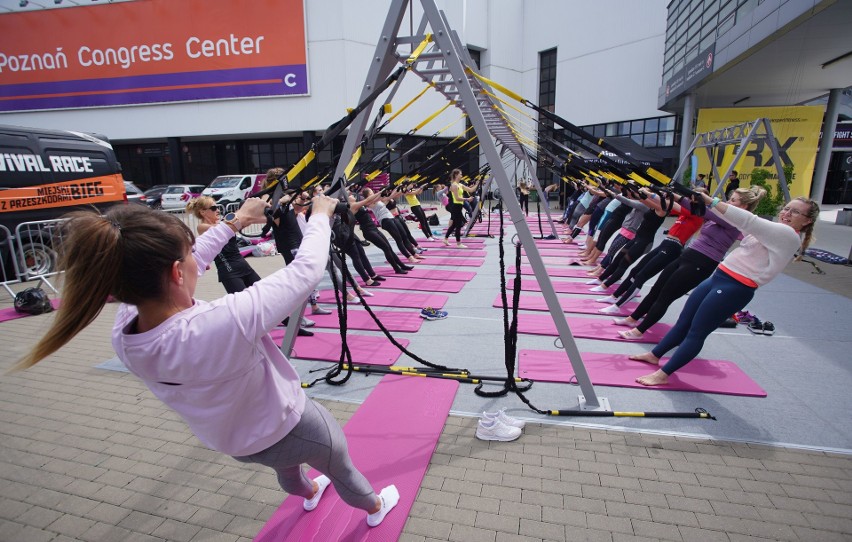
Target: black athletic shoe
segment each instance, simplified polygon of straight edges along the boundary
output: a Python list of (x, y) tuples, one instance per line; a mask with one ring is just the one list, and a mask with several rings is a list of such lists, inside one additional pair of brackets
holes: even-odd
[(763, 324), (763, 334), (769, 336), (774, 335), (775, 331), (775, 327), (773, 323), (766, 320)]
[(368, 241), (366, 240), (362, 240), (360, 241), (361, 245), (366, 247), (371, 245), (372, 244)]
[[(764, 323), (757, 318), (755, 316), (752, 321), (748, 325), (748, 330), (754, 334), (764, 334)], [(773, 328), (774, 331), (774, 325)]]
[(401, 268), (406, 271), (410, 271), (414, 269), (414, 267), (412, 266), (406, 265), (402, 265)]
[(372, 277), (372, 280), (381, 282), (386, 280), (386, 277), (384, 277), (380, 275), (374, 275), (376, 276)]
[(301, 336), (308, 337), (314, 336), (314, 333), (305, 329), (300, 327), (298, 331), (297, 336)]

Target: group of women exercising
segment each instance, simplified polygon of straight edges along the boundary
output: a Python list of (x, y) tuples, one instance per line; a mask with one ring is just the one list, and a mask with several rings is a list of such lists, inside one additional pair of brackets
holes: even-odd
[[(612, 190), (587, 186), (575, 199), (575, 206), (563, 216), (566, 226), (564, 242), (572, 243), (586, 223), (590, 226), (580, 263), (594, 267), (589, 270), (591, 292), (605, 292), (630, 272), (613, 294), (598, 300), (609, 305), (598, 312), (616, 315), (648, 280), (659, 275), (650, 292), (629, 316), (614, 318), (614, 324), (630, 328), (619, 333), (624, 339), (639, 340), (652, 325), (658, 322), (676, 299), (692, 291), (675, 325), (651, 351), (629, 358), (660, 367), (655, 371), (636, 380), (645, 386), (666, 385), (669, 376), (696, 357), (708, 336), (727, 319), (747, 305), (757, 289), (777, 276), (796, 255), (806, 249), (812, 238), (820, 207), (815, 201), (802, 197), (791, 200), (778, 212), (778, 222), (755, 216), (752, 212), (766, 192), (761, 187), (737, 188), (726, 202), (700, 191), (687, 198), (665, 201), (648, 189), (641, 189), (631, 198)], [(651, 248), (655, 235), (669, 212), (679, 216), (658, 246)], [(607, 257), (598, 264), (598, 259), (616, 230), (618, 235), (609, 246)], [(707, 212), (699, 216), (691, 211), (699, 203)], [(673, 350), (671, 358), (661, 365), (662, 356)], [(739, 246), (727, 253), (737, 239), (741, 239)]]
[[(95, 320), (110, 298), (120, 301), (112, 332), (112, 344), (119, 358), (158, 398), (178, 413), (204, 445), (243, 461), (272, 467), (283, 490), (304, 498), (303, 509), (313, 511), (331, 482), (344, 502), (366, 511), (367, 525), (376, 527), (399, 501), (399, 491), (391, 484), (377, 493), (351, 462), (344, 433), (328, 411), (303, 393), (299, 374), (268, 334), (307, 299), (316, 315), (323, 311), (313, 294), (327, 267), (333, 226), (336, 247), (348, 255), (365, 284), (376, 285), (385, 279), (375, 273), (350, 228), (357, 222), (364, 236), (381, 250), (397, 274), (410, 270), (364, 213), (369, 207), (409, 263), (419, 263), (421, 250), (389, 203), (403, 193), (378, 193), (365, 189), (349, 198), (349, 209), (342, 215), (334, 211), (340, 202), (321, 193), (289, 192), (273, 205), (265, 199), (251, 198), (224, 222), (211, 198), (195, 199), (187, 208), (200, 219), (196, 234), (175, 215), (136, 205), (116, 205), (101, 215), (94, 211), (73, 212), (64, 224), (60, 268), (65, 271), (62, 310), (58, 310), (50, 328), (14, 369), (27, 369), (59, 349)], [(600, 238), (621, 228), (597, 279), (611, 285), (633, 266), (613, 302), (622, 303), (652, 275), (662, 272), (649, 295), (630, 317), (617, 319), (615, 323), (626, 327), (625, 338), (637, 338), (663, 315), (671, 301), (693, 289), (674, 327), (651, 351), (630, 358), (659, 367), (637, 381), (648, 386), (659, 385), (698, 354), (706, 338), (722, 321), (746, 305), (758, 287), (770, 282), (810, 240), (819, 209), (814, 201), (799, 197), (785, 204), (775, 223), (750, 213), (763, 195), (762, 189), (737, 189), (727, 203), (698, 193), (709, 211), (701, 218), (690, 213), (697, 200), (681, 199), (676, 206), (663, 205), (647, 192), (638, 202), (611, 191), (590, 192), (570, 232), (572, 242), (582, 216), (591, 227), (604, 225), (596, 243), (590, 234), (585, 261), (594, 264), (603, 249)], [(246, 225), (268, 225), (287, 265), (262, 280), (240, 256), (235, 237)], [(462, 185), (460, 171), (454, 171), (447, 186), (452, 221), (443, 242), (454, 232), (460, 247), (461, 207), (468, 192), (479, 187)], [(227, 295), (211, 302), (194, 298), (198, 278), (214, 263)], [(681, 216), (660, 245), (641, 258), (670, 207)], [(311, 481), (301, 466), (307, 463), (322, 474)], [(743, 236), (740, 246), (725, 255), (739, 234)], [(673, 349), (672, 357), (660, 367), (662, 356)], [(361, 287), (349, 296), (370, 294)], [(699, 237), (683, 249), (697, 229)]]

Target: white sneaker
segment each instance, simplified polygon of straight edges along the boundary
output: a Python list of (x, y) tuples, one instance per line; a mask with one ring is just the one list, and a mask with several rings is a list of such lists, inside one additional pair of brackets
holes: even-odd
[(586, 285), (592, 285), (592, 286), (596, 285), (600, 285), (602, 284), (600, 280), (596, 278), (583, 283)]
[(607, 291), (607, 286), (606, 288), (603, 284), (599, 284), (599, 285), (589, 289), (590, 292), (603, 292)]
[(303, 317), (301, 321), (301, 327), (305, 327), (306, 328), (315, 326), (316, 322), (307, 318)]
[(330, 485), (330, 480), (326, 475), (322, 475), (314, 479), (318, 486), (318, 489), (313, 498), (304, 500), (303, 505), (304, 510), (311, 511), (316, 508), (325, 490)]
[(596, 311), (602, 314), (617, 314), (621, 312), (621, 308), (616, 304), (613, 304)]
[(614, 304), (618, 301), (618, 299), (611, 295), (606, 297), (596, 299), (595, 301), (599, 303)]
[(509, 426), (518, 428), (523, 429), (525, 425), (524, 421), (511, 417), (505, 414), (505, 408), (495, 412), (483, 412), (482, 418), (487, 419), (497, 419), (502, 423)]
[(381, 501), (381, 506), (380, 510), (372, 514), (368, 514), (367, 519), (368, 526), (375, 527), (379, 525), (390, 511), (398, 504), (400, 496), (398, 491), (394, 484), (383, 489), (378, 496)]
[(624, 326), (633, 328), (638, 324), (634, 323), (628, 323), (627, 318), (629, 317), (618, 317), (620, 318), (615, 318), (613, 319), (613, 323), (618, 326)]
[(503, 423), (497, 419), (484, 418), (479, 420), (476, 432), (476, 438), (481, 440), (490, 441), (513, 441), (519, 438), (522, 432), (520, 428), (510, 426)]

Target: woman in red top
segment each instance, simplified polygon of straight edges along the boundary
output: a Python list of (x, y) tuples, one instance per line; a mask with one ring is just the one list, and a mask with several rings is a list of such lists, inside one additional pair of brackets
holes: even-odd
[[(656, 276), (669, 264), (680, 256), (686, 243), (702, 226), (704, 219), (691, 213), (690, 202), (688, 198), (682, 198), (679, 203), (673, 204), (672, 211), (680, 216), (669, 230), (667, 236), (660, 244), (641, 259), (633, 268), (627, 278), (612, 295), (604, 300), (613, 304), (598, 311), (604, 314), (615, 314), (620, 312), (620, 307), (626, 303), (633, 297), (635, 292), (643, 286), (646, 281)], [(659, 200), (650, 199), (646, 202), (651, 208), (662, 210)]]

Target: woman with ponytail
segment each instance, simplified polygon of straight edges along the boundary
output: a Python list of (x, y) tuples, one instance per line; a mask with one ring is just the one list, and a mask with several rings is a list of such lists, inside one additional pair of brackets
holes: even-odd
[(819, 214), (819, 206), (815, 201), (802, 197), (790, 201), (779, 213), (777, 222), (760, 218), (748, 211), (706, 195), (702, 195), (710, 211), (739, 229), (745, 236), (740, 245), (723, 259), (712, 276), (698, 285), (689, 297), (676, 323), (656, 347), (649, 352), (629, 358), (659, 366), (661, 356), (676, 348), (668, 362), (655, 372), (636, 379), (638, 383), (648, 386), (665, 385), (670, 375), (688, 363), (699, 354), (707, 337), (726, 319), (747, 305), (759, 286), (765, 285), (777, 276), (812, 237), (813, 228)]
[[(88, 210), (69, 215), (61, 248), (61, 268), (65, 270), (63, 303), (50, 330), (14, 369), (26, 369), (59, 349), (96, 318), (111, 294), (120, 302), (112, 332), (112, 347), (129, 371), (141, 379), (156, 397), (178, 413), (204, 445), (242, 461), (273, 467), (285, 492), (304, 497), (304, 510), (314, 510), (327, 486), (333, 482), (342, 500), (367, 512), (367, 525), (378, 525), (399, 500), (395, 486), (387, 486), (378, 497), (366, 479), (352, 464), (342, 430), (328, 411), (305, 396), (298, 374), (268, 333), (300, 304), (321, 279), (329, 254), (330, 222), (337, 200), (317, 195), (302, 243), (293, 263), (241, 291), (210, 302), (194, 299), (197, 280), (224, 246), (242, 227), (265, 223), (266, 201), (250, 197), (230, 221), (217, 223), (196, 239), (191, 230), (174, 216), (137, 205), (115, 205), (102, 216)], [(305, 477), (301, 464), (308, 463), (323, 474), (314, 480)]]
[[(218, 279), (228, 293), (234, 293), (245, 289), (260, 280), (259, 276), (242, 255), (238, 246), (236, 237), (231, 237), (214, 259), (217, 270)], [(203, 233), (220, 222), (220, 208), (210, 196), (201, 196), (190, 201), (186, 206), (186, 211), (193, 214), (200, 221), (196, 228), (199, 235)]]

